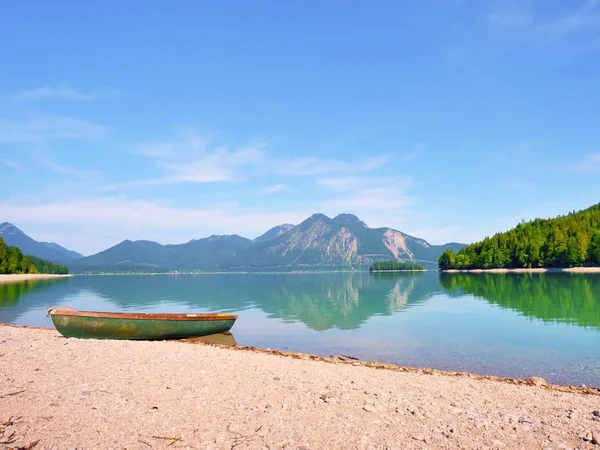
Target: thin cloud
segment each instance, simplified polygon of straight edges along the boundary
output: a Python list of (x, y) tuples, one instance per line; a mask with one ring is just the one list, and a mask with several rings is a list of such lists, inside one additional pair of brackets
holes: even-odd
[(17, 99), (25, 101), (93, 101), (102, 100), (106, 95), (105, 93), (94, 91), (85, 92), (76, 90), (65, 84), (58, 84), (60, 85), (46, 86), (40, 88), (20, 91), (17, 95)]
[(289, 185), (285, 184), (277, 184), (275, 185), (269, 186), (262, 189), (259, 192), (263, 194), (273, 194), (283, 192), (291, 192), (292, 190)]
[(263, 161), (265, 156), (263, 143), (243, 146), (233, 149), (226, 146), (211, 145), (210, 141), (196, 134), (191, 134), (181, 141), (167, 142), (143, 145), (134, 150), (135, 154), (152, 159), (157, 168), (165, 174), (154, 178), (138, 180), (132, 180), (120, 183), (116, 183), (105, 186), (103, 190), (110, 191), (125, 188), (135, 188), (147, 186), (180, 183), (199, 183), (238, 182), (245, 181), (253, 170)]
[(340, 177), (333, 177), (321, 178), (317, 180), (317, 185), (324, 187), (340, 192), (344, 192), (358, 190), (363, 188), (366, 186), (392, 184), (394, 180), (388, 177), (376, 177), (354, 176), (344, 176)]
[(381, 156), (374, 158), (367, 158), (350, 161), (346, 160), (330, 160), (313, 157), (300, 158), (278, 159), (269, 160), (266, 170), (281, 176), (312, 176), (338, 172), (347, 173), (367, 172), (375, 170), (386, 164), (389, 160), (389, 156)]
[(150, 144), (141, 146), (132, 153), (139, 155), (154, 158), (159, 158), (170, 157), (175, 156), (175, 152), (171, 143), (159, 143), (157, 144)]
[(180, 140), (144, 144), (135, 149), (132, 153), (152, 159), (156, 167), (164, 173), (156, 178), (141, 180), (133, 180), (108, 185), (103, 188), (109, 191), (125, 188), (134, 188), (155, 185), (178, 183), (244, 182), (258, 175), (274, 175), (282, 177), (307, 177), (338, 173), (362, 173), (375, 170), (386, 164), (389, 158), (385, 156), (352, 160), (342, 160), (324, 159), (317, 157), (287, 158), (270, 157), (266, 151), (267, 143), (260, 142), (235, 148), (227, 145), (218, 145), (205, 136), (197, 133), (190, 133)]
[[(493, 33), (507, 35), (520, 39), (551, 42), (572, 36), (579, 35), (591, 42), (597, 39), (600, 32), (600, 0), (587, 0), (579, 8), (571, 8), (552, 18), (543, 17), (541, 13), (537, 15), (533, 10), (533, 4), (508, 5), (504, 2), (502, 8), (494, 11), (487, 15), (488, 26)], [(564, 5), (573, 5), (573, 3), (565, 2)]]
[(42, 165), (48, 168), (55, 173), (60, 175), (81, 176), (92, 176), (97, 175), (97, 172), (93, 171), (79, 169), (74, 167), (61, 164), (51, 160), (48, 158), (38, 154), (34, 154), (33, 159)]
[(584, 159), (573, 167), (575, 170), (583, 172), (600, 172), (600, 151), (599, 153), (595, 153), (587, 155)]
[(50, 140), (81, 140), (98, 138), (102, 136), (107, 132), (107, 128), (101, 125), (91, 122), (71, 117), (52, 115), (39, 115), (20, 121), (4, 121), (0, 120), (0, 142), (18, 142), (37, 143)]
[[(64, 236), (55, 238), (63, 245), (70, 246), (82, 252), (91, 253), (102, 250), (115, 243), (115, 239), (122, 240), (129, 238), (142, 239), (151, 234), (159, 232), (163, 236), (167, 231), (169, 236), (177, 236), (177, 240), (168, 243), (179, 243), (213, 234), (241, 234), (248, 237), (254, 237), (263, 233), (273, 226), (284, 223), (298, 223), (310, 215), (313, 211), (266, 211), (259, 209), (247, 210), (237, 205), (210, 205), (203, 208), (179, 207), (153, 201), (116, 197), (90, 197), (70, 199), (62, 201), (31, 203), (0, 201), (0, 210), (15, 223), (27, 223), (60, 224), (62, 229), (66, 230)], [(78, 230), (85, 229), (87, 234), (94, 230), (105, 232), (108, 226), (111, 230), (111, 237), (104, 240), (94, 240), (94, 248), (83, 248), (69, 244), (72, 239), (77, 239)]]
[(358, 191), (350, 195), (335, 199), (326, 201), (321, 204), (322, 209), (344, 212), (353, 212), (360, 213), (363, 211), (386, 211), (391, 212), (401, 210), (409, 206), (413, 203), (410, 197), (402, 189), (388, 188), (383, 188), (370, 188)]
[(7, 167), (19, 172), (23, 172), (23, 168), (17, 163), (13, 161), (4, 159), (5, 160), (0, 160), (0, 165)]

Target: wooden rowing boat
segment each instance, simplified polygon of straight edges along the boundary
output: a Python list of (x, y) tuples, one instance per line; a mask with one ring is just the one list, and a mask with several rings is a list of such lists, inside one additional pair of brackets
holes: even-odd
[(103, 339), (154, 340), (177, 339), (208, 335), (227, 331), (234, 325), (237, 315), (214, 313), (181, 314), (169, 313), (140, 313), (76, 311), (69, 309), (50, 309), (48, 312), (57, 330), (65, 337)]

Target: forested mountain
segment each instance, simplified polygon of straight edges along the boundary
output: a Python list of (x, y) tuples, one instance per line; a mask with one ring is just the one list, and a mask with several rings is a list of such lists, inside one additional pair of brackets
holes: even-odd
[(43, 260), (34, 256), (24, 255), (20, 249), (16, 247), (7, 246), (2, 237), (0, 237), (0, 274), (27, 274), (36, 273), (59, 274), (68, 274), (68, 267), (54, 264), (48, 261)]
[(272, 270), (276, 271), (332, 269), (367, 270), (373, 262), (391, 260), (418, 263), (430, 268), (436, 267), (438, 256), (447, 248), (459, 249), (462, 244), (447, 244), (443, 246), (432, 246), (425, 241), (389, 228), (372, 229), (354, 215), (342, 214), (332, 219), (322, 214), (315, 214), (296, 226), (287, 224), (274, 227), (253, 241), (236, 235), (226, 236), (214, 236), (177, 245), (164, 245), (148, 241), (126, 241), (95, 255), (70, 262), (69, 266), (75, 272), (122, 271), (157, 272), (198, 270), (205, 271), (251, 271)]
[(163, 245), (150, 241), (135, 241), (127, 240), (95, 255), (70, 262), (69, 265), (73, 271), (79, 272), (92, 271), (125, 271), (148, 272), (163, 272), (177, 270), (218, 270), (237, 252), (252, 245), (252, 241), (236, 235), (220, 236), (213, 235), (207, 238), (190, 241), (184, 244), (172, 245)]
[(589, 208), (552, 219), (536, 219), (530, 222), (522, 222), (513, 229), (496, 235), (465, 247), (457, 253), (451, 250), (444, 251), (439, 259), (439, 268), (443, 270), (452, 269), (530, 268), (547, 267), (561, 268), (583, 266), (600, 266), (600, 203)]
[(83, 257), (83, 255), (71, 250), (69, 250), (53, 242), (40, 242), (35, 240), (28, 236), (18, 228), (10, 223), (6, 222), (0, 225), (0, 237), (2, 237), (7, 245), (18, 247), (23, 253), (54, 262), (63, 262), (74, 259)]

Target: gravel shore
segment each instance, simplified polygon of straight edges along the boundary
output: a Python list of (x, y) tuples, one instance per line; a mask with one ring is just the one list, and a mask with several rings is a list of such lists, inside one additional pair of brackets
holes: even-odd
[(425, 371), (407, 372), (372, 368), (350, 362), (337, 364), (278, 355), (179, 342), (104, 341), (65, 339), (53, 330), (0, 326), (0, 448), (73, 449), (105, 448), (110, 449), (188, 448), (201, 449), (355, 449), (468, 448), (600, 449), (600, 395), (564, 392), (543, 386), (533, 386)]
[(12, 274), (10, 275), (0, 275), (0, 283), (19, 282), (30, 280), (44, 279), (59, 278), (69, 277), (73, 275), (66, 275), (44, 274)]

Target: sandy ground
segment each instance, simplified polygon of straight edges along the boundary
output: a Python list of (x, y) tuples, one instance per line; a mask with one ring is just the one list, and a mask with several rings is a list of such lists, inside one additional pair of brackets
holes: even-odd
[(73, 275), (64, 275), (42, 274), (24, 274), (14, 275), (0, 275), (0, 283), (17, 282), (29, 280), (43, 279), (58, 278), (69, 277)]
[(462, 273), (460, 272), (469, 273), (541, 273), (552, 272), (556, 273), (560, 272), (581, 273), (600, 273), (600, 267), (574, 267), (570, 268), (529, 268), (507, 269), (480, 269), (458, 270), (448, 270), (442, 271), (448, 273)]
[(7, 447), (34, 448), (71, 449), (105, 448), (110, 449), (188, 448), (199, 449), (306, 449), (517, 448), (547, 449), (600, 448), (591, 441), (600, 439), (600, 395), (561, 392), (554, 389), (448, 375), (405, 372), (365, 367), (352, 362), (336, 364), (211, 346), (177, 342), (104, 341), (65, 339), (53, 330), (0, 326), (0, 448)]

